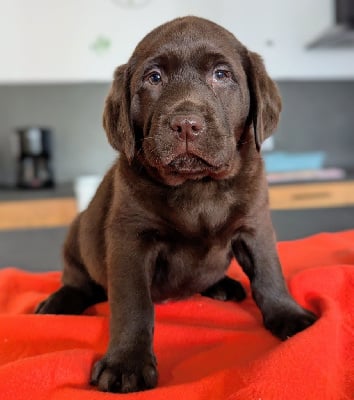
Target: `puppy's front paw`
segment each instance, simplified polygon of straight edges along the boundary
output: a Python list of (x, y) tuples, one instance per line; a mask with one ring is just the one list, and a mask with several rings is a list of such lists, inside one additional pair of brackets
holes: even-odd
[(97, 386), (101, 391), (125, 393), (141, 391), (154, 388), (157, 384), (158, 376), (155, 357), (150, 354), (145, 354), (140, 353), (128, 354), (124, 356), (124, 361), (120, 359), (117, 360), (108, 353), (101, 359), (95, 363), (91, 377), (91, 384)]
[(282, 307), (281, 310), (273, 310), (267, 314), (264, 318), (264, 324), (267, 329), (273, 334), (282, 340), (288, 339), (290, 337), (307, 328), (313, 324), (318, 318), (311, 312), (305, 309), (304, 309), (294, 302), (287, 307)]

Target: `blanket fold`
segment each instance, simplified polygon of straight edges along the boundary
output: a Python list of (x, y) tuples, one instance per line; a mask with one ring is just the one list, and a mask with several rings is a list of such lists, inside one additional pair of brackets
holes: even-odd
[(159, 383), (156, 389), (144, 392), (120, 395), (100, 392), (89, 385), (90, 370), (95, 360), (103, 355), (108, 344), (109, 320), (109, 303), (96, 304), (80, 316), (33, 315), (33, 311), (38, 303), (60, 286), (60, 272), (30, 273), (14, 268), (0, 269), (0, 400), (30, 399), (85, 400), (121, 399), (166, 400), (181, 399), (186, 400), (354, 400), (354, 230), (329, 234), (324, 233), (296, 241), (279, 243), (278, 248), (289, 290), (298, 302), (318, 315), (319, 319), (313, 326), (284, 342), (279, 341), (264, 329), (260, 312), (251, 297), (248, 280), (234, 262), (230, 267), (229, 275), (241, 281), (247, 290), (248, 298), (241, 303), (221, 302), (197, 295), (190, 299), (156, 306), (156, 319), (154, 345), (159, 367)]

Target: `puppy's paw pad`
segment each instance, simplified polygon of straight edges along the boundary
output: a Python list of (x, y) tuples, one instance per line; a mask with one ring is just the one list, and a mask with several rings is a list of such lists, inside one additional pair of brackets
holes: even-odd
[(157, 384), (158, 376), (154, 357), (149, 361), (145, 362), (139, 361), (134, 364), (133, 362), (134, 356), (128, 358), (129, 362), (126, 363), (109, 361), (109, 356), (97, 361), (93, 369), (91, 379), (91, 384), (98, 387), (102, 392), (127, 393), (140, 391), (154, 388)]

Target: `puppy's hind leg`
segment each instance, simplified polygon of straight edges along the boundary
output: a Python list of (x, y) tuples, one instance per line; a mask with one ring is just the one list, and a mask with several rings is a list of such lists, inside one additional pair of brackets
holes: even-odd
[(246, 293), (240, 282), (236, 281), (226, 276), (225, 277), (201, 293), (201, 295), (222, 301), (241, 301), (246, 298)]
[(107, 300), (102, 286), (94, 289), (95, 293), (93, 296), (89, 295), (80, 289), (66, 285), (63, 285), (59, 290), (55, 292), (45, 300), (38, 305), (35, 311), (38, 314), (64, 314), (79, 315), (88, 307), (99, 302)]
[(38, 314), (68, 314), (77, 315), (82, 313), (86, 308), (99, 302), (108, 300), (104, 288), (92, 280), (80, 259), (79, 248), (77, 238), (79, 218), (74, 221), (64, 246), (64, 268), (62, 281), (63, 286), (38, 305), (35, 311)]

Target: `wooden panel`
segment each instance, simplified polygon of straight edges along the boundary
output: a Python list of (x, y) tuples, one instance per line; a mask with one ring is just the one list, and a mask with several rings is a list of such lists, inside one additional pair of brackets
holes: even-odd
[[(57, 227), (69, 225), (78, 213), (75, 198), (58, 198), (54, 199), (0, 202), (0, 230), (10, 229), (43, 228)], [(354, 206), (354, 182), (331, 182), (333, 183), (300, 184), (273, 186), (269, 187), (270, 205), (272, 209), (296, 209), (333, 207)]]
[(0, 229), (42, 228), (56, 227), (69, 225), (77, 214), (77, 208), (75, 198), (59, 198), (55, 199), (35, 200), (0, 202)]
[(271, 209), (292, 209), (315, 208), (335, 207), (354, 206), (354, 182), (332, 182), (330, 183), (302, 184), (271, 186), (269, 190), (270, 202)]

